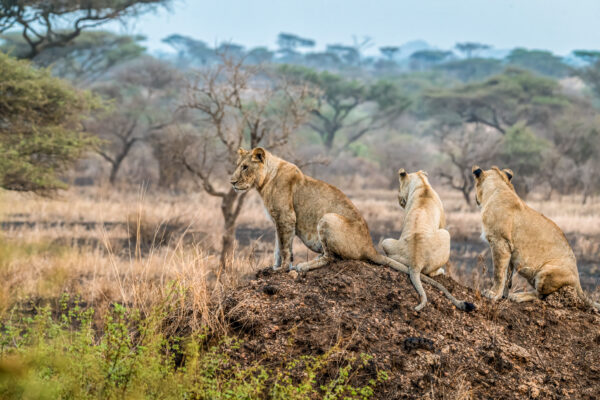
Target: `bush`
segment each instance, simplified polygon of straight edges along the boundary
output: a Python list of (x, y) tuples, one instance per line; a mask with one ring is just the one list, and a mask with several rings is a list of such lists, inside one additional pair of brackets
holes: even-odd
[(0, 187), (11, 190), (45, 192), (51, 191), (65, 186), (58, 176), (74, 163), (94, 142), (91, 138), (83, 134), (80, 119), (92, 109), (100, 107), (99, 101), (88, 92), (77, 91), (65, 81), (52, 77), (49, 70), (33, 68), (28, 62), (15, 60), (0, 52), (0, 155)]
[(7, 399), (140, 399), (144, 398), (179, 399), (255, 399), (260, 398), (283, 399), (310, 399), (319, 397), (330, 399), (364, 399), (372, 397), (374, 386), (388, 378), (384, 373), (379, 373), (378, 378), (370, 381), (363, 387), (353, 387), (349, 382), (354, 373), (366, 365), (371, 357), (362, 354), (360, 360), (348, 359), (342, 362), (337, 374), (321, 385), (317, 384), (318, 379), (336, 353), (335, 347), (324, 355), (316, 357), (303, 357), (271, 371), (257, 363), (243, 365), (236, 361), (234, 356), (242, 343), (235, 338), (224, 336), (211, 342), (206, 332), (197, 332), (187, 337), (168, 337), (160, 331), (167, 312), (159, 307), (143, 318), (141, 311), (114, 304), (103, 318), (103, 327), (95, 327), (93, 321), (94, 309), (83, 309), (78, 302), (65, 295), (60, 302), (61, 306), (56, 319), (49, 307), (39, 309), (37, 315), (4, 322), (0, 335), (0, 398)]

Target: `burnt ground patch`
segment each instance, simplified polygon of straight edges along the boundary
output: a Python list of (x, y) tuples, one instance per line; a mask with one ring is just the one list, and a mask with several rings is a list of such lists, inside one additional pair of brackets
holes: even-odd
[(419, 302), (407, 276), (390, 269), (356, 261), (341, 261), (327, 267), (298, 275), (263, 269), (248, 283), (228, 293), (225, 298), (226, 314), (231, 330), (245, 341), (238, 354), (240, 363), (258, 362), (268, 365), (279, 365), (285, 361), (303, 355), (320, 355), (336, 344), (350, 355), (371, 354), (373, 358), (369, 370), (352, 377), (355, 385), (365, 384), (379, 370), (387, 371), (390, 379), (377, 386), (374, 398), (382, 399), (419, 398), (453, 398), (469, 395), (473, 398), (577, 398), (590, 399), (600, 397), (600, 315), (586, 308), (570, 288), (565, 288), (541, 301), (517, 304), (504, 300), (492, 303), (473, 290), (459, 284), (447, 277), (436, 277), (458, 298), (474, 302), (478, 310), (468, 313), (459, 311), (439, 292), (425, 284), (429, 302), (422, 312), (414, 312), (413, 307)]

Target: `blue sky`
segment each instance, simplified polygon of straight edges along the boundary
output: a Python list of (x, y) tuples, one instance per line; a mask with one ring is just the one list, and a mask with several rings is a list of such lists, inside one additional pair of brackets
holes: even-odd
[(131, 33), (142, 33), (148, 37), (147, 46), (152, 50), (169, 50), (159, 40), (173, 33), (188, 35), (212, 44), (229, 41), (252, 47), (262, 45), (274, 48), (278, 32), (289, 32), (317, 40), (317, 48), (324, 48), (326, 43), (338, 43), (351, 44), (353, 35), (371, 37), (375, 45), (367, 52), (374, 54), (379, 46), (398, 45), (420, 38), (439, 48), (451, 48), (457, 41), (476, 41), (489, 44), (496, 48), (505, 49), (519, 46), (529, 48), (548, 49), (564, 56), (574, 49), (600, 49), (600, 0), (370, 0), (211, 0), (174, 0), (170, 11), (162, 10), (153, 14), (145, 14), (125, 27), (112, 23), (111, 28)]

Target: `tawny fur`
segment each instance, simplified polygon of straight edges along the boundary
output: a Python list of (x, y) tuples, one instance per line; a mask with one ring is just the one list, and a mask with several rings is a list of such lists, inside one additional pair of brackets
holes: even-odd
[(420, 304), (416, 307), (417, 311), (422, 309), (427, 303), (427, 297), (420, 280), (420, 272), (430, 276), (435, 276), (444, 273), (443, 267), (448, 261), (450, 254), (450, 233), (445, 229), (445, 216), (442, 203), (438, 195), (431, 186), (424, 171), (409, 174), (403, 169), (398, 171), (399, 179), (399, 187), (398, 198), (400, 206), (405, 208), (405, 216), (400, 240), (386, 239), (382, 242), (383, 249), (387, 256), (399, 262), (408, 266), (412, 282), (420, 296)]
[[(275, 156), (260, 147), (249, 151), (240, 149), (236, 168), (231, 178), (231, 183), (236, 190), (243, 191), (256, 188), (263, 200), (264, 204), (276, 227), (276, 248), (273, 269), (284, 267), (301, 271), (307, 271), (321, 267), (336, 259), (360, 260), (388, 266), (408, 274), (408, 268), (404, 265), (377, 253), (370, 236), (367, 224), (351, 201), (338, 189), (331, 185), (304, 175), (298, 167)], [(296, 234), (310, 250), (321, 254), (320, 258), (293, 266), (292, 242)], [(456, 300), (442, 285), (428, 277), (424, 276), (423, 280), (439, 289), (460, 309), (470, 311), (474, 305)]]
[[(485, 290), (483, 294), (495, 301), (503, 296), (517, 302), (522, 302), (544, 297), (567, 285), (574, 287), (579, 297), (588, 305), (600, 310), (600, 304), (592, 302), (585, 294), (581, 288), (575, 256), (565, 236), (558, 226), (552, 221), (528, 206), (520, 199), (511, 183), (513, 172), (507, 169), (501, 170), (497, 167), (484, 171), (475, 165), (472, 170), (475, 178), (476, 202), (480, 206), (485, 237), (491, 248), (494, 267), (493, 287), (489, 290)], [(507, 294), (515, 270), (536, 289), (530, 292)]]

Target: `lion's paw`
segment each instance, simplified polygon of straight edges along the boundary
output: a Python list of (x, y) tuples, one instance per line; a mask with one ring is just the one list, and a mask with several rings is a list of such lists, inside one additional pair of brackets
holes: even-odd
[(501, 295), (499, 295), (488, 289), (486, 289), (482, 291), (483, 296), (484, 296), (494, 301), (496, 301), (500, 299)]

